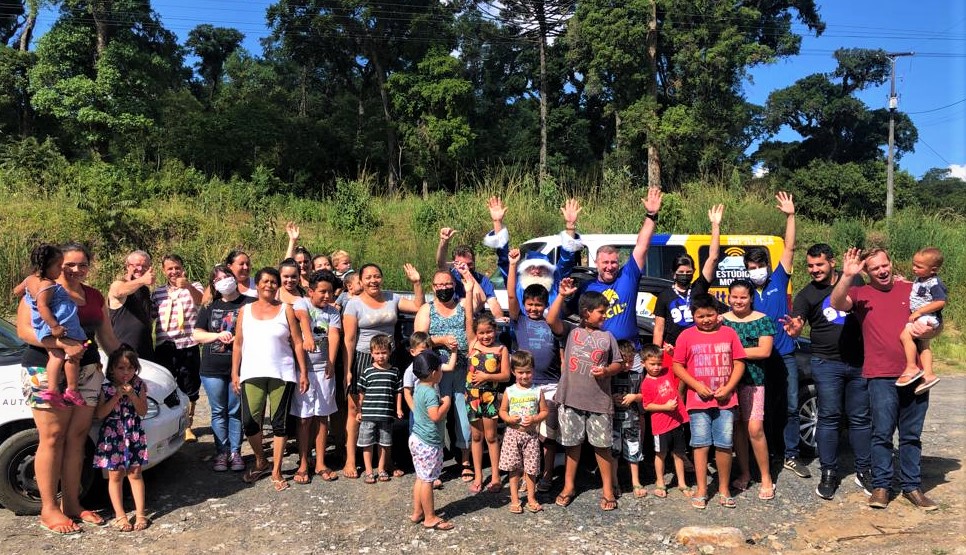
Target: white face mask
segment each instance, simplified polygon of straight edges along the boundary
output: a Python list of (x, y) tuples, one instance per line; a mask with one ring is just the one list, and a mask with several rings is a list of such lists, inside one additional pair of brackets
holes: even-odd
[(214, 287), (217, 292), (224, 296), (232, 293), (237, 290), (237, 282), (235, 278), (228, 276), (214, 283)]
[(757, 286), (764, 284), (768, 276), (768, 269), (763, 267), (749, 270), (749, 279)]

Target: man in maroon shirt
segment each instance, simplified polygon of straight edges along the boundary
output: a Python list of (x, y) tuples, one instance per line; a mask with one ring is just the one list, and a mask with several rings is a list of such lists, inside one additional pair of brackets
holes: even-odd
[[(905, 365), (904, 353), (898, 337), (908, 321), (911, 283), (895, 280), (889, 255), (884, 249), (872, 249), (863, 254), (853, 247), (844, 254), (842, 274), (830, 296), (830, 304), (835, 310), (852, 311), (860, 322), (864, 340), (864, 355), (863, 376), (867, 379), (872, 413), (872, 493), (868, 505), (873, 508), (885, 508), (890, 500), (890, 488), (894, 474), (892, 437), (898, 427), (899, 439), (899, 481), (903, 496), (914, 505), (926, 511), (936, 510), (938, 506), (921, 492), (921, 434), (929, 402), (927, 394), (916, 396), (911, 388), (897, 388), (894, 380), (903, 373)], [(852, 286), (852, 278), (864, 269), (870, 280), (866, 285)], [(915, 324), (911, 332), (915, 338), (930, 329), (927, 325)]]

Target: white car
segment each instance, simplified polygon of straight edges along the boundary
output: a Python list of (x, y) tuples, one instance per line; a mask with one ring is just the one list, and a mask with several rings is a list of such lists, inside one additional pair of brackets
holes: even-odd
[[(14, 327), (0, 318), (0, 505), (18, 514), (39, 514), (40, 500), (35, 479), (33, 463), (39, 438), (30, 409), (26, 404), (22, 391), (20, 357), (26, 345), (17, 337)], [(142, 420), (148, 442), (148, 463), (143, 469), (151, 468), (176, 452), (183, 445), (184, 431), (187, 425), (188, 398), (177, 389), (176, 382), (168, 370), (157, 364), (142, 359), (139, 376), (148, 386), (147, 414)], [(101, 424), (96, 420), (91, 428), (82, 481), (82, 492), (87, 492), (95, 478), (92, 457)], [(102, 362), (106, 364), (107, 356), (101, 351)]]

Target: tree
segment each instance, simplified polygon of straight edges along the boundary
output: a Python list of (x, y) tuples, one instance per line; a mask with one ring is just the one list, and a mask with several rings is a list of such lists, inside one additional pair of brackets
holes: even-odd
[[(792, 170), (808, 166), (812, 161), (819, 160), (841, 163), (883, 160), (882, 147), (887, 144), (889, 112), (886, 108), (872, 110), (854, 96), (855, 92), (885, 83), (889, 77), (889, 61), (883, 50), (840, 49), (833, 53), (839, 65), (833, 72), (814, 74), (802, 78), (789, 87), (772, 92), (768, 98), (763, 115), (763, 124), (771, 135), (786, 126), (802, 136), (802, 140), (789, 142), (765, 141), (754, 155), (771, 171)], [(918, 137), (916, 128), (907, 115), (900, 112), (896, 114), (896, 158), (913, 149)]]
[(399, 123), (416, 175), (421, 178), (423, 198), (428, 198), (430, 176), (439, 184), (442, 164), (458, 159), (467, 148), (473, 137), (466, 115), (467, 102), (472, 92), (472, 84), (461, 75), (460, 61), (441, 48), (437, 47), (429, 51), (413, 72), (398, 72), (390, 77), (387, 85), (393, 100), (394, 107), (400, 115)]
[(5, 45), (13, 38), (24, 23), (26, 11), (24, 3), (21, 1), (16, 2), (8, 2), (0, 3), (0, 46)]
[(224, 64), (227, 59), (240, 45), (244, 38), (244, 34), (234, 28), (215, 27), (209, 24), (200, 24), (190, 31), (185, 44), (199, 59), (195, 66), (207, 90), (207, 103), (210, 104), (220, 85), (224, 74)]
[(932, 168), (921, 177), (917, 184), (918, 198), (920, 205), (929, 210), (950, 210), (966, 217), (966, 180), (953, 176), (951, 170), (947, 168)]
[(614, 122), (608, 151), (616, 156), (618, 163), (639, 167), (643, 145), (653, 145), (660, 153), (662, 172), (678, 181), (697, 172), (713, 172), (741, 161), (743, 151), (754, 138), (747, 133), (755, 112), (741, 95), (741, 83), (750, 67), (798, 53), (801, 38), (791, 30), (793, 16), (817, 34), (825, 30), (813, 0), (739, 0), (731, 3), (712, 0), (632, 0), (618, 4), (607, 0), (587, 0), (579, 4), (569, 27), (570, 56), (586, 85), (585, 95), (597, 97)]

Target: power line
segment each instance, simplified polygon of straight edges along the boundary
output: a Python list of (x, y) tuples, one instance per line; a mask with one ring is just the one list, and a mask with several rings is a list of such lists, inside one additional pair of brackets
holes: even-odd
[(947, 160), (932, 147), (925, 141), (921, 137), (917, 140), (924, 145), (936, 155), (940, 159), (948, 165), (953, 165)]
[(955, 106), (964, 102), (966, 102), (966, 97), (957, 101), (947, 105), (940, 107), (932, 109), (920, 111), (910, 112), (906, 112), (907, 115), (923, 114), (928, 113), (934, 112), (946, 109)]

